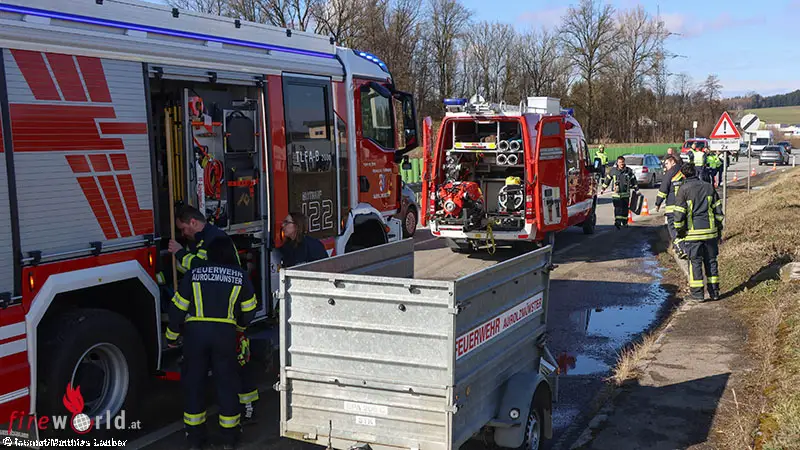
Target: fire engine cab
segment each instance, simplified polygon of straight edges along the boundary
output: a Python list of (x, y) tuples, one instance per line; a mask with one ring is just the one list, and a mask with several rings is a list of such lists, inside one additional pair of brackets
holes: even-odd
[(596, 176), (602, 169), (590, 154), (580, 125), (569, 110), (562, 110), (558, 98), (530, 97), (518, 106), (488, 104), (479, 95), (469, 99), (445, 99), (447, 112), (441, 124), (435, 145), (430, 138), (430, 121), (425, 121), (423, 127), (423, 145), (432, 145), (432, 149), (426, 148), (424, 154), (423, 203), (426, 213), (423, 220), (429, 222), (433, 236), (446, 238), (452, 251), (465, 252), (484, 247), (493, 250), (496, 242), (543, 242), (570, 226), (581, 226), (586, 234), (594, 233), (597, 186)]
[(63, 414), (66, 386), (80, 387), (88, 417), (112, 417), (122, 409), (130, 409), (146, 377), (162, 370), (163, 318), (173, 292), (172, 259), (166, 249), (173, 226), (169, 217), (175, 205), (192, 204), (232, 237), (258, 294), (260, 321), (269, 322), (274, 310), (281, 222), (290, 211), (305, 212), (310, 235), (319, 238), (333, 255), (401, 239), (401, 223), (395, 218), (401, 198), (398, 164), (408, 150), (417, 147), (416, 118), (412, 96), (396, 90), (386, 64), (373, 55), (336, 46), (332, 38), (130, 0), (0, 0), (0, 367), (0, 424), (8, 423), (12, 414)]

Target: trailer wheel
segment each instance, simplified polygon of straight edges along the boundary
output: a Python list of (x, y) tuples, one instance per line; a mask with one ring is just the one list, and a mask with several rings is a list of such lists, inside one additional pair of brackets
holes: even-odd
[(544, 437), (544, 425), (543, 421), (545, 416), (545, 409), (549, 408), (547, 396), (541, 393), (540, 388), (533, 397), (529, 414), (526, 422), (524, 439), (522, 445), (516, 450), (540, 450)]
[(582, 224), (583, 233), (587, 235), (595, 234), (597, 216), (596, 218), (596, 204), (593, 204), (592, 209), (590, 215)]
[(136, 405), (145, 372), (145, 353), (139, 333), (129, 321), (117, 313), (100, 309), (79, 309), (53, 318), (54, 332), (45, 334), (39, 357), (39, 413), (49, 415), (68, 414), (63, 399), (68, 383), (75, 389), (79, 388), (84, 401), (83, 413), (92, 418), (100, 416), (100, 424), (106, 425), (106, 411), (110, 412), (111, 421), (123, 408), (130, 417)]

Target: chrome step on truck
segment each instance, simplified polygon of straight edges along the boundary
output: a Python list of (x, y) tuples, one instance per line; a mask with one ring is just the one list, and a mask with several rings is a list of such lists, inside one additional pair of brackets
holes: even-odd
[(403, 449), (430, 450), (453, 450), (477, 435), (492, 438), (499, 447), (535, 449), (552, 433), (552, 402), (556, 400), (557, 386), (556, 364), (545, 344), (545, 338), (552, 246), (547, 246), (450, 282), (414, 278), (414, 242), (409, 239), (281, 271), (280, 290), (280, 381), (274, 386), (280, 393), (281, 436), (343, 450), (354, 449), (392, 450)]

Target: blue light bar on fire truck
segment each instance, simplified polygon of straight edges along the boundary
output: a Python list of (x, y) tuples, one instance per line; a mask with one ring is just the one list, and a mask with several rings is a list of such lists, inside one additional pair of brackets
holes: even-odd
[(573, 117), (574, 117), (574, 108), (566, 108), (561, 110), (562, 115), (566, 114), (567, 115)]
[(358, 56), (371, 62), (379, 66), (385, 73), (390, 73), (385, 63), (380, 59), (374, 55), (370, 53), (361, 51), (354, 51)]
[(451, 112), (463, 112), (468, 102), (467, 98), (445, 98), (443, 101), (446, 111)]

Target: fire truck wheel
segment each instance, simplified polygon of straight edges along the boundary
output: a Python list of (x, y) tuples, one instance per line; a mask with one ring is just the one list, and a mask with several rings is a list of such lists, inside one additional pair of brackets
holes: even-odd
[(416, 212), (413, 208), (409, 208), (403, 220), (403, 237), (408, 238), (412, 237), (415, 233), (417, 226), (418, 221), (418, 217)]
[(140, 335), (129, 321), (117, 313), (101, 309), (77, 309), (54, 318), (52, 332), (45, 334), (39, 355), (39, 382), (38, 413), (51, 415), (70, 414), (65, 407), (63, 400), (68, 383), (75, 389), (79, 388), (84, 401), (83, 413), (92, 418), (100, 416), (100, 425), (104, 426), (108, 416), (112, 421), (123, 408), (129, 418), (135, 415), (133, 411), (145, 373), (145, 353)]
[(589, 217), (582, 223), (582, 228), (585, 235), (590, 235), (595, 233), (596, 225), (596, 207), (597, 206), (593, 205), (592, 210)]

